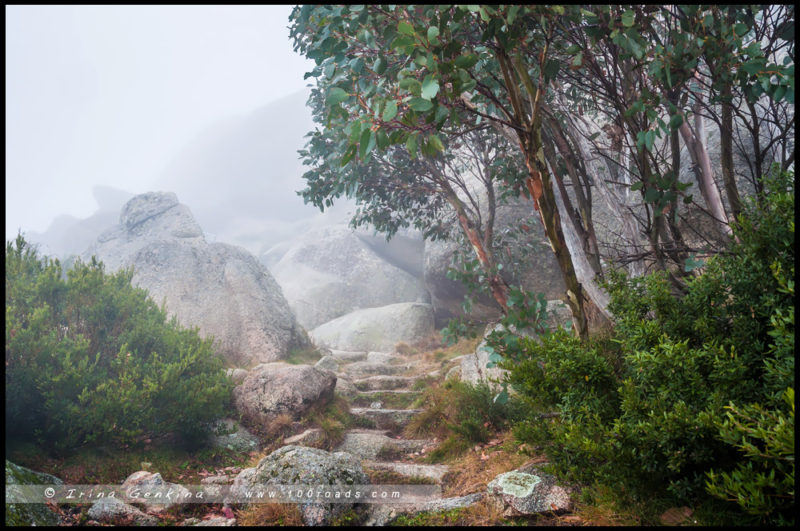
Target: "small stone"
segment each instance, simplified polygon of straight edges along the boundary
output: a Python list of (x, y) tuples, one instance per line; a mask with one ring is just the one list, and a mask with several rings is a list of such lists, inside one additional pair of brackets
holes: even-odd
[(373, 409), (382, 409), (383, 405), (381, 401), (375, 401), (370, 404), (370, 408)]

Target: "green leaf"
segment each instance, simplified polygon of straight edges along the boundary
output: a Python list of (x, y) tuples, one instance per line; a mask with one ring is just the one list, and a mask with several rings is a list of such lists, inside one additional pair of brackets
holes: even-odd
[(435, 134), (431, 134), (428, 139), (429, 144), (438, 152), (444, 152), (444, 146), (441, 141), (439, 137)]
[(644, 198), (645, 202), (649, 203), (653, 203), (657, 201), (661, 196), (661, 192), (654, 188), (648, 188), (645, 192)]
[(469, 69), (476, 64), (479, 58), (476, 54), (470, 54), (466, 55), (462, 55), (456, 58), (455, 63), (457, 67), (465, 69)]
[(653, 131), (647, 131), (645, 134), (644, 140), (648, 151), (651, 151), (654, 143), (655, 137), (655, 132)]
[(640, 181), (639, 182), (633, 183), (630, 188), (631, 191), (637, 191), (641, 189), (642, 189), (644, 183)]
[(357, 151), (357, 147), (355, 144), (351, 144), (345, 152), (341, 162), (340, 166), (343, 167), (352, 160), (355, 155)]
[(421, 95), (422, 87), (421, 83), (416, 79), (409, 77), (402, 79), (399, 83), (399, 87), (407, 90), (413, 95), (417, 97)]
[(560, 69), (560, 65), (559, 61), (552, 59), (548, 59), (545, 64), (544, 69), (544, 74), (547, 79), (550, 80), (554, 79), (558, 73), (559, 69)]
[(428, 28), (427, 33), (427, 38), (430, 43), (435, 45), (438, 44), (439, 29), (435, 26), (432, 26)]
[(734, 25), (734, 33), (735, 33), (737, 37), (741, 37), (745, 35), (749, 30), (748, 26), (746, 24), (742, 23), (738, 23)]
[(371, 129), (367, 128), (361, 134), (359, 149), (359, 155), (363, 162), (367, 156), (375, 146), (375, 141), (376, 141), (374, 132)]
[(338, 87), (334, 87), (329, 90), (327, 98), (327, 104), (333, 106), (346, 100), (351, 96), (347, 92), (342, 89)]
[(405, 35), (411, 36), (415, 36), (415, 31), (412, 25), (405, 21), (401, 20), (398, 25), (398, 32)]
[(676, 114), (671, 117), (669, 122), (669, 126), (673, 131), (681, 126), (683, 122), (683, 118), (681, 114)]
[(597, 133), (594, 133), (588, 137), (588, 140), (592, 141), (599, 137), (600, 136), (600, 132), (595, 132)]
[(385, 121), (391, 121), (397, 114), (398, 109), (397, 104), (394, 100), (389, 100), (387, 103), (385, 108), (383, 112), (382, 119)]
[(513, 24), (514, 21), (518, 12), (519, 12), (521, 6), (517, 5), (511, 5), (509, 8), (507, 19), (509, 25)]
[(376, 73), (380, 75), (384, 73), (386, 69), (387, 65), (387, 64), (386, 60), (380, 57), (378, 57), (373, 65), (373, 69)]
[(417, 146), (417, 135), (415, 134), (410, 135), (406, 141), (406, 146), (411, 157), (412, 158), (416, 158)]
[(409, 107), (413, 110), (419, 112), (427, 112), (433, 108), (433, 104), (431, 101), (421, 98), (412, 98), (409, 102)]
[(627, 28), (632, 27), (635, 21), (635, 12), (631, 10), (627, 10), (622, 14), (621, 18), (623, 25)]
[(684, 272), (690, 272), (696, 269), (703, 267), (705, 264), (705, 262), (697, 259), (695, 254), (691, 254), (685, 261)]
[(429, 74), (425, 78), (422, 84), (421, 97), (427, 100), (429, 100), (435, 97), (439, 90), (439, 83), (434, 77)]
[(584, 53), (580, 52), (573, 58), (572, 63), (571, 63), (573, 67), (578, 67), (582, 66), (583, 62), (583, 54)]

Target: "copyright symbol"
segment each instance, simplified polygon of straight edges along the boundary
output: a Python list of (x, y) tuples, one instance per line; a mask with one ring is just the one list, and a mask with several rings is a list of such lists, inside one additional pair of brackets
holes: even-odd
[(45, 489), (44, 493), (47, 498), (51, 498), (54, 497), (55, 493), (55, 489), (49, 487)]

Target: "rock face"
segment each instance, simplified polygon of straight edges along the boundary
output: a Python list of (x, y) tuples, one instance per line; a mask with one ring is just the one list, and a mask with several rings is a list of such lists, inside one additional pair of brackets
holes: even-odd
[[(414, 276), (402, 267), (412, 270), (413, 260), (399, 261), (397, 254), (389, 252), (396, 245), (391, 242), (380, 247), (380, 242), (355, 232), (348, 227), (339, 225), (312, 229), (295, 242), (271, 270), (300, 322), (305, 328), (310, 329), (358, 309), (383, 306), (403, 302), (428, 302), (428, 295), (419, 275)], [(414, 248), (408, 243), (405, 247)]]
[(570, 510), (572, 505), (571, 500), (567, 492), (563, 487), (556, 485), (554, 476), (538, 475), (517, 471), (511, 471), (500, 475), (487, 485), (487, 489), (490, 497), (498, 506), (502, 506), (505, 516), (531, 515), (545, 512)]
[[(5, 518), (6, 526), (56, 526), (59, 522), (58, 515), (50, 509), (47, 505), (38, 503), (6, 503), (6, 514)], [(15, 495), (15, 485), (62, 485), (63, 481), (51, 475), (34, 471), (5, 460), (5, 470), (7, 497)]]
[(297, 418), (315, 404), (328, 402), (333, 396), (333, 392), (336, 385), (336, 376), (332, 372), (305, 365), (296, 366), (273, 364), (267, 364), (253, 368), (240, 386), (234, 387), (233, 396), (235, 407), (246, 418), (256, 424), (267, 424), (281, 414), (288, 414)]
[(134, 197), (123, 207), (118, 225), (102, 234), (83, 255), (85, 261), (94, 255), (104, 262), (108, 271), (132, 266), (134, 270), (133, 283), (148, 290), (152, 298), (158, 303), (165, 300), (168, 313), (175, 314), (182, 325), (198, 327), (202, 336), (215, 336), (215, 345), (219, 353), (235, 365), (244, 366), (285, 358), (293, 347), (307, 347), (307, 338), (297, 323), (278, 285), (265, 268), (251, 255), (242, 249), (222, 243), (207, 243), (199, 226), (186, 206), (179, 204), (175, 194), (151, 192)]
[(433, 308), (430, 304), (414, 303), (399, 303), (377, 308), (372, 308), (356, 311), (328, 322), (312, 330), (310, 334), (314, 342), (318, 345), (340, 350), (359, 351), (392, 351), (398, 342), (412, 342), (433, 332), (434, 328)]
[[(232, 492), (237, 493), (249, 488), (270, 485), (295, 485), (316, 486), (339, 485), (369, 485), (369, 480), (357, 458), (345, 452), (332, 453), (314, 448), (290, 445), (282, 447), (260, 461), (254, 469), (243, 470), (234, 481)], [(300, 508), (305, 526), (326, 525), (353, 506), (349, 503), (301, 503)]]

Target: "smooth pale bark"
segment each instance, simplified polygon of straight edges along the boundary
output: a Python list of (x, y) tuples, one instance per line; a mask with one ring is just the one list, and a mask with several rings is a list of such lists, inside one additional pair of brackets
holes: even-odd
[[(595, 271), (582, 248), (582, 242), (573, 223), (572, 218), (563, 214), (560, 218), (561, 227), (565, 242), (569, 251), (577, 278), (589, 298), (606, 319), (612, 320), (612, 316), (608, 309), (610, 301), (608, 294), (599, 287), (595, 281)], [(558, 187), (552, 187), (557, 207), (561, 212), (566, 209), (563, 198)]]
[[(583, 118), (575, 118), (567, 113), (568, 120), (577, 133), (572, 136), (576, 139), (575, 146), (578, 155), (583, 161), (589, 172), (594, 176), (595, 189), (603, 199), (615, 218), (619, 221), (622, 234), (625, 240), (633, 246), (634, 255), (639, 253), (640, 232), (636, 220), (626, 204), (628, 187), (621, 189), (616, 185), (609, 183), (604, 179), (600, 177), (600, 163), (597, 155), (589, 156), (592, 150), (585, 138), (598, 130), (593, 130)], [(633, 277), (643, 276), (647, 270), (643, 259), (639, 259), (628, 262), (627, 267), (629, 274)], [(615, 181), (620, 180), (619, 172), (614, 163), (604, 159), (608, 175)], [(613, 159), (612, 153), (606, 153), (607, 157)]]
[(714, 179), (710, 159), (702, 134), (704, 133), (702, 116), (695, 112), (695, 120), (696, 130), (692, 131), (685, 117), (679, 129), (696, 169), (695, 173), (697, 178), (700, 191), (710, 212), (717, 222), (718, 229), (724, 235), (731, 236), (731, 231), (718, 188)]

